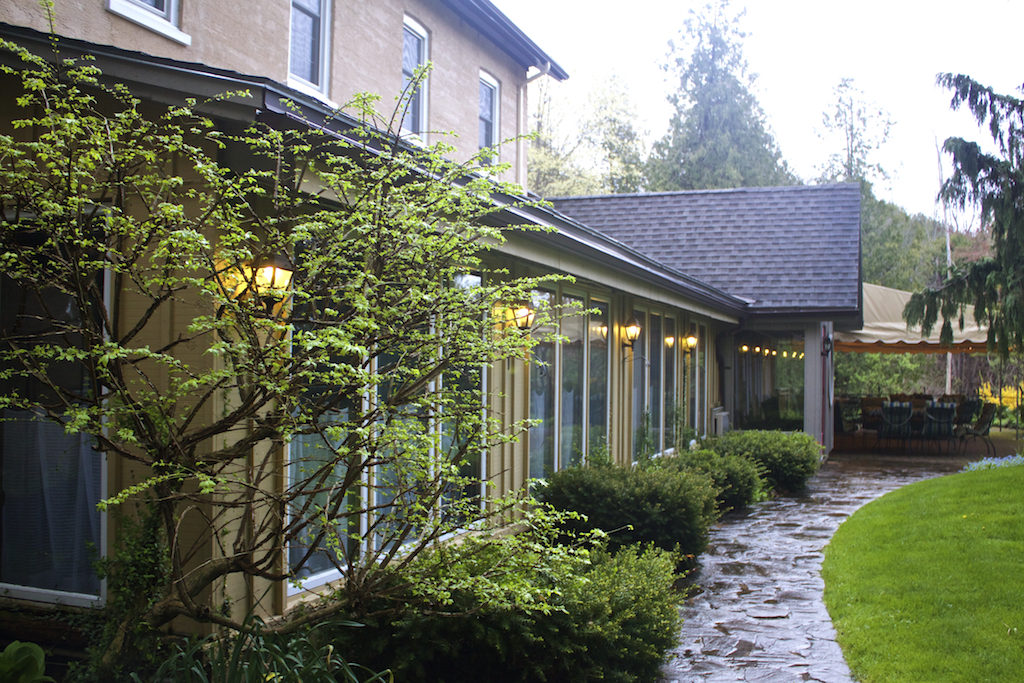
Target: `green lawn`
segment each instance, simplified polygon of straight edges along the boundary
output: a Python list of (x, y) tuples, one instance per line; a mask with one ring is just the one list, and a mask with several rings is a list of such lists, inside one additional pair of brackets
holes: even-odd
[(1024, 465), (934, 478), (894, 491), (863, 507), (842, 525), (827, 548), (822, 571), (826, 586), (824, 598), (836, 627), (840, 645), (856, 679), (863, 681), (949, 682), (956, 681), (1024, 681)]

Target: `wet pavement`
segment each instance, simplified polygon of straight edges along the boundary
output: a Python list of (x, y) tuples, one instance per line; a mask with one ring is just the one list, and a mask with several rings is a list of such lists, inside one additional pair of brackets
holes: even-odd
[(822, 598), (824, 585), (820, 575), (822, 550), (843, 520), (864, 504), (886, 492), (918, 480), (958, 471), (966, 460), (952, 456), (872, 456), (840, 454), (832, 456), (813, 479), (802, 497), (777, 499), (756, 505), (749, 513), (728, 515), (712, 530), (710, 542), (695, 580), (698, 588), (683, 608), (684, 621), (680, 641), (663, 670), (662, 682), (717, 681), (819, 681), (834, 683), (852, 680)]

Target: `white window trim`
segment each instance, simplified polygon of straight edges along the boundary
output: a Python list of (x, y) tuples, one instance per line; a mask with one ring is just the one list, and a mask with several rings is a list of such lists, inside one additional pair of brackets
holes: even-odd
[[(491, 139), (488, 143), (487, 147), (493, 148), (497, 153), (498, 149), (498, 144), (501, 138), (500, 131), (500, 115), (501, 89), (499, 81), (485, 70), (479, 70), (479, 81), (493, 88), (494, 92), (494, 98), (492, 112), (492, 122), (493, 126)], [(496, 162), (499, 158), (495, 157)]]
[(107, 0), (107, 10), (127, 20), (144, 27), (182, 45), (190, 46), (192, 42), (191, 36), (178, 28), (179, 18), (179, 0), (167, 0), (167, 11), (162, 14), (145, 5), (133, 0)]
[[(429, 107), (428, 103), (429, 97), (429, 83), (430, 79), (429, 74), (423, 81), (420, 87), (421, 96), (419, 103), (419, 118), (422, 127), (422, 131), (414, 131), (406, 127), (406, 122), (403, 118), (402, 133), (417, 143), (426, 144), (429, 127), (428, 120)], [(430, 61), (430, 43), (429, 34), (426, 28), (416, 20), (406, 15), (403, 21), (403, 28), (409, 30), (422, 39), (422, 52), (419, 63), (420, 67)]]
[(287, 84), (294, 89), (322, 100), (332, 106), (336, 106), (326, 97), (329, 91), (331, 52), (330, 30), (331, 20), (331, 0), (320, 0), (321, 11), (320, 32), (320, 61), (319, 66), (320, 85), (316, 84), (294, 74), (291, 67), (291, 51), (290, 47), (292, 6), (291, 1), (289, 0), (289, 60), (287, 80)]

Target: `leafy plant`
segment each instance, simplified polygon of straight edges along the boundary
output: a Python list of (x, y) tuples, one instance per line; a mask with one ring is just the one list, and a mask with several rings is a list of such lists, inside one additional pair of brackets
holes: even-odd
[(1007, 467), (1024, 465), (1024, 455), (1015, 454), (1002, 457), (987, 457), (981, 460), (967, 463), (962, 471), (977, 471)]
[[(263, 621), (257, 618), (246, 620), (245, 629), (233, 635), (204, 637), (175, 644), (171, 653), (153, 674), (144, 678), (137, 673), (131, 673), (131, 680), (140, 683), (144, 680), (157, 681), (189, 681), (193, 683), (266, 683), (270, 681), (285, 683), (374, 683), (394, 680), (389, 671), (375, 672), (364, 666), (349, 663), (332, 644), (315, 644), (308, 632), (285, 636), (265, 633)], [(348, 622), (346, 626), (359, 626)]]
[(638, 543), (651, 544), (665, 550), (677, 550), (684, 555), (697, 555), (705, 549), (709, 526), (717, 519), (715, 499), (716, 489), (710, 477), (705, 474), (691, 470), (612, 466), (600, 468), (575, 467), (562, 470), (549, 477), (546, 486), (537, 493), (538, 498), (559, 510), (573, 511), (582, 514), (581, 518), (568, 520), (566, 527), (577, 533), (599, 528), (609, 534), (609, 548), (613, 550)]
[(742, 456), (756, 463), (762, 467), (769, 486), (778, 492), (795, 492), (804, 488), (808, 479), (817, 471), (821, 461), (822, 448), (809, 434), (756, 430), (737, 430), (722, 435), (711, 443), (712, 449), (719, 453)]
[(51, 683), (55, 680), (45, 674), (45, 653), (39, 645), (30, 642), (12, 641), (0, 655), (0, 680), (11, 683)]
[(674, 590), (676, 557), (656, 548), (634, 546), (621, 549), (615, 556), (595, 550), (588, 564), (577, 568), (538, 561), (534, 570), (519, 574), (516, 580), (532, 582), (549, 591), (549, 610), (531, 610), (482, 604), (465, 592), (451, 596), (453, 604), (441, 604), (410, 596), (408, 609), (397, 618), (370, 620), (362, 629), (338, 629), (335, 642), (348, 651), (366, 652), (371, 661), (390, 662), (397, 680), (490, 681), (654, 681), (667, 651), (676, 644), (681, 619), (678, 608), (682, 595)]
[(683, 451), (672, 457), (661, 458), (653, 462), (655, 467), (671, 470), (690, 470), (704, 473), (711, 478), (717, 491), (716, 497), (720, 511), (743, 508), (753, 503), (764, 499), (766, 493), (762, 467), (756, 462), (737, 454), (719, 453), (709, 449), (703, 449), (694, 451)]

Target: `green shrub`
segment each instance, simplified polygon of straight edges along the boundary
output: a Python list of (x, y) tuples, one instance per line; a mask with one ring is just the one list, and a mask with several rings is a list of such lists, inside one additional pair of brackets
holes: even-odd
[(610, 550), (637, 543), (650, 544), (665, 550), (677, 550), (684, 555), (697, 555), (705, 549), (709, 527), (717, 518), (714, 483), (706, 474), (689, 470), (675, 470), (652, 467), (581, 467), (567, 468), (552, 475), (537, 495), (538, 499), (551, 505), (556, 509), (579, 512), (587, 518), (567, 521), (569, 531), (579, 533), (599, 528), (610, 534), (609, 545)]
[(820, 445), (808, 434), (796, 432), (790, 433), (775, 431), (748, 430), (729, 432), (713, 441), (711, 446), (716, 452), (743, 456), (762, 466), (769, 485), (775, 490), (781, 492), (797, 492), (804, 488), (808, 479), (816, 472), (820, 464), (822, 450)]
[(678, 606), (682, 596), (672, 588), (677, 578), (674, 555), (657, 549), (630, 547), (612, 555), (595, 551), (593, 564), (584, 572), (533, 576), (529, 580), (549, 582), (556, 588), (548, 611), (524, 611), (481, 604), (467, 594), (454, 596), (453, 603), (438, 606), (411, 597), (407, 610), (397, 617), (369, 618), (362, 629), (336, 629), (338, 649), (360, 653), (363, 662), (391, 667), (396, 680), (436, 680), (451, 683), (487, 680), (496, 683), (524, 681), (655, 681), (666, 654), (676, 643), (681, 622)]
[(762, 500), (765, 494), (765, 483), (762, 467), (756, 462), (737, 454), (719, 453), (709, 449), (692, 451), (681, 451), (677, 456), (661, 458), (655, 461), (653, 466), (669, 470), (683, 469), (702, 472), (711, 478), (718, 492), (716, 498), (721, 512), (732, 509), (742, 509), (757, 501)]

